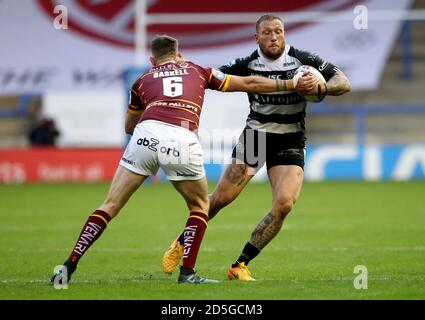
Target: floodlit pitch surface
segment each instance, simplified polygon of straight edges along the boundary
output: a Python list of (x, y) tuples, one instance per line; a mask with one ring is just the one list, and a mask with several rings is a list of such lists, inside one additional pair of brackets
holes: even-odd
[[(108, 189), (108, 184), (37, 184), (0, 186), (0, 299), (256, 299), (425, 299), (425, 181), (384, 183), (344, 182), (305, 183), (299, 201), (285, 223), (283, 230), (249, 266), (257, 281), (252, 283), (225, 280), (228, 266), (237, 256), (260, 218), (270, 209), (271, 193), (267, 183), (249, 185), (237, 200), (222, 211), (209, 225), (198, 257), (197, 268), (200, 275), (223, 280), (220, 284), (210, 285), (177, 285), (176, 274), (169, 276), (162, 273), (161, 262), (163, 252), (183, 227), (188, 213), (182, 200), (170, 184), (148, 184), (136, 193), (125, 208), (83, 258), (67, 290), (56, 290), (48, 283), (54, 266), (63, 262), (68, 255), (87, 216), (101, 203)], [(356, 276), (353, 272), (356, 265), (365, 265), (368, 271), (368, 289), (355, 289), (353, 283)]]

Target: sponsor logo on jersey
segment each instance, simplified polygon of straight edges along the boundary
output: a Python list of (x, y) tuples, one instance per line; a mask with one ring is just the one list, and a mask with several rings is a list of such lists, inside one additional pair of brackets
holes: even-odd
[(311, 53), (309, 54), (307, 59), (312, 60), (314, 60), (317, 56), (317, 54), (315, 53)]
[(283, 63), (284, 68), (285, 67), (290, 66), (297, 64), (293, 61), (291, 62)]
[(297, 93), (295, 91), (294, 93), (282, 95), (278, 95), (258, 94), (250, 94), (250, 100), (256, 102), (260, 104), (287, 105), (289, 105), (298, 103), (304, 101), (304, 98)]
[(324, 61), (326, 62), (324, 62), (320, 65), (318, 69), (319, 71), (323, 71), (328, 65), (328, 62)]
[(294, 77), (295, 71), (298, 69), (294, 69), (292, 70), (286, 71), (287, 79), (292, 79)]

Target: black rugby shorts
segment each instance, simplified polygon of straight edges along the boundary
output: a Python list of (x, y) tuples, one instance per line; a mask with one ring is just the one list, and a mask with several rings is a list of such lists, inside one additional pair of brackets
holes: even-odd
[(284, 134), (267, 133), (259, 131), (246, 127), (241, 134), (237, 143), (232, 152), (232, 158), (235, 158), (244, 162), (258, 171), (265, 163), (268, 171), (272, 166), (283, 165), (296, 165), (304, 169), (305, 145), (305, 137), (303, 133), (294, 133)]

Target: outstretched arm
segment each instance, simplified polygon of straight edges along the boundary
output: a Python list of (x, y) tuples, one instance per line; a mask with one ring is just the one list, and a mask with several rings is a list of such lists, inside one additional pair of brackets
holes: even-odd
[(240, 91), (248, 92), (253, 93), (265, 93), (285, 91), (294, 89), (293, 80), (283, 80), (277, 79), (275, 80), (263, 77), (257, 76), (253, 76), (241, 77), (231, 75), (229, 81), (229, 83), (225, 91), (229, 92)]

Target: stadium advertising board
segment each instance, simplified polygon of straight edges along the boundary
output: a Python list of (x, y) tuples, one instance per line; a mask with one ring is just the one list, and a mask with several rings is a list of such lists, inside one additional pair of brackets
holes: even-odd
[[(363, 180), (408, 180), (425, 178), (425, 144), (413, 144), (392, 146), (388, 145), (366, 145), (362, 146), (352, 145), (313, 145), (307, 149), (305, 172), (305, 179), (314, 181), (342, 179)], [(122, 149), (43, 149), (21, 150), (0, 150), (0, 183), (46, 182), (91, 182), (111, 180), (122, 153)], [(206, 162), (207, 178), (212, 181), (217, 180), (220, 176), (223, 164)], [(254, 179), (258, 181), (266, 180), (266, 173), (264, 167)], [(157, 178), (161, 180), (166, 180), (161, 171)]]
[(313, 146), (307, 150), (305, 175), (307, 180), (329, 180), (333, 179), (396, 180), (425, 179), (425, 144), (412, 144), (410, 145), (364, 145), (360, 146), (354, 145), (325, 145)]
[(122, 152), (122, 149), (74, 149), (34, 148), (36, 149), (0, 150), (0, 182), (5, 183), (46, 182), (87, 182), (110, 181), (113, 176)]

